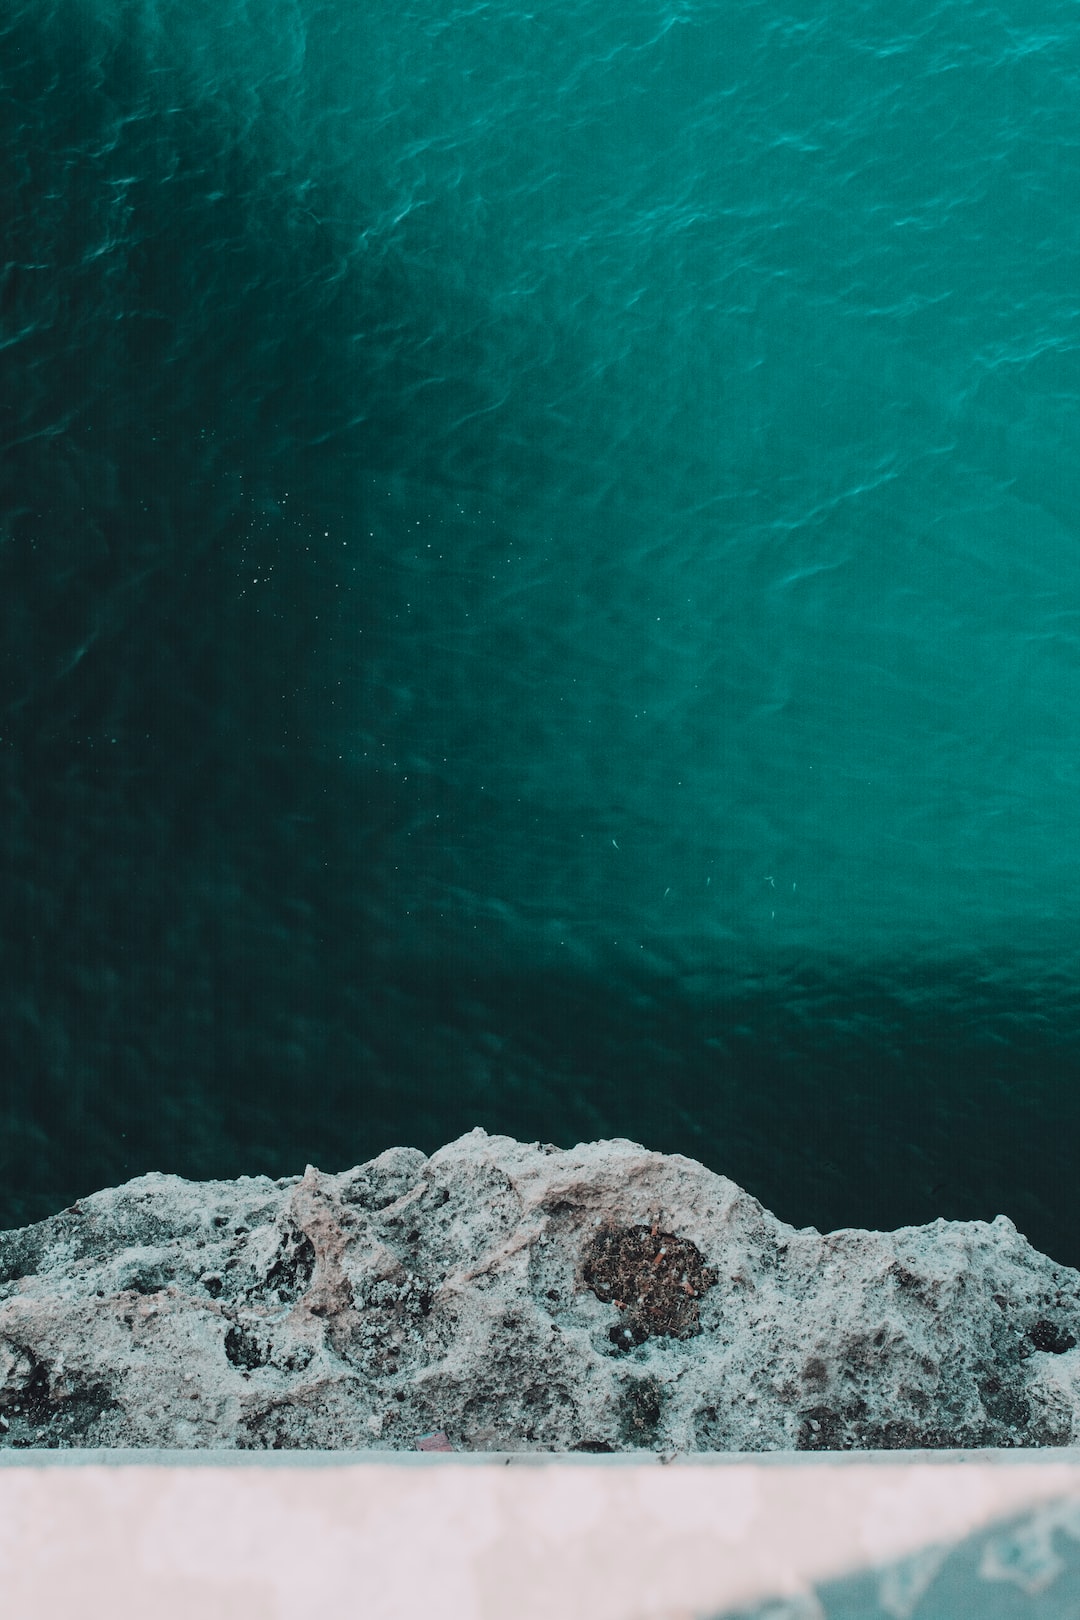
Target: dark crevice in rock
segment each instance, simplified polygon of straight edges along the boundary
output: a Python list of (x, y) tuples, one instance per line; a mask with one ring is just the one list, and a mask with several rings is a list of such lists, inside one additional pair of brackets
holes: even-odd
[(228, 1360), (235, 1367), (251, 1370), (264, 1366), (270, 1357), (270, 1347), (260, 1343), (256, 1337), (242, 1326), (233, 1325), (226, 1332), (224, 1342), (225, 1353)]
[(22, 1376), (0, 1394), (0, 1413), (7, 1431), (6, 1442), (16, 1449), (36, 1445), (52, 1449), (60, 1446), (85, 1443), (88, 1433), (106, 1412), (118, 1410), (119, 1405), (106, 1384), (62, 1377), (54, 1379), (54, 1371), (27, 1346), (13, 1344), (12, 1349), (22, 1364)]
[(293, 1301), (310, 1286), (315, 1267), (315, 1251), (311, 1240), (303, 1232), (293, 1229), (286, 1232), (276, 1255), (265, 1275), (264, 1283), (267, 1292), (276, 1292), (280, 1299)]

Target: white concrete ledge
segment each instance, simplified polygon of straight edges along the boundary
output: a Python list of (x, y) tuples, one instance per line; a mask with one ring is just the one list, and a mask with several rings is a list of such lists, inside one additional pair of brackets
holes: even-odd
[(1061, 1620), (1080, 1612), (1080, 1449), (968, 1452), (563, 1455), (535, 1453), (433, 1455), (381, 1452), (6, 1451), (0, 1455), (0, 1591), (9, 1620), (146, 1620), (267, 1620), (324, 1613), (377, 1620), (669, 1620), (840, 1620), (956, 1620), (1024, 1616)]

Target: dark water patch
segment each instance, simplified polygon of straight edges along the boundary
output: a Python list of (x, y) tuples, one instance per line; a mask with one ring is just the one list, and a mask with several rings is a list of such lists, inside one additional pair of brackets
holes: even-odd
[(832, 14), (812, 31), (752, 0), (717, 18), (649, 5), (490, 14), (269, 0), (259, 5), (58, 3), (11, 5), (0, 22), (0, 301), (7, 385), (0, 398), (0, 1225), (18, 1225), (150, 1167), (199, 1176), (344, 1167), (399, 1142), (430, 1150), (474, 1124), (562, 1144), (617, 1133), (704, 1159), (795, 1223), (879, 1225), (1004, 1212), (1055, 1258), (1080, 1261), (1067, 1146), (1077, 1131), (1074, 844), (1078, 675), (1074, 176), (1060, 165), (1074, 117), (1068, 22), (1032, 37), (998, 17)]
[[(215, 1047), (186, 1016), (186, 997), (176, 989), (155, 1005), (160, 1037), (154, 1069), (123, 1061), (130, 1044), (106, 1038), (107, 1008), (96, 1009), (97, 1040), (85, 1002), (78, 1005), (86, 1105), (82, 1114), (48, 1113), (49, 1091), (10, 1090), (9, 1138), (47, 1146), (9, 1159), (0, 1220), (11, 1225), (42, 1216), (70, 1198), (152, 1167), (195, 1177), (291, 1173), (305, 1161), (340, 1170), (402, 1142), (428, 1152), (477, 1123), (528, 1140), (580, 1141), (621, 1134), (659, 1151), (686, 1153), (736, 1180), (794, 1225), (892, 1227), (934, 1220), (1010, 1217), (1036, 1246), (1068, 1265), (1080, 1262), (1071, 1146), (1080, 1121), (1074, 1069), (1080, 1044), (1073, 993), (1002, 984), (980, 991), (976, 976), (942, 964), (880, 978), (803, 972), (735, 994), (682, 992), (676, 982), (608, 978), (538, 969), (480, 975), (432, 964), (386, 971), (364, 988), (362, 956), (322, 953), (305, 981), (298, 956), (271, 939), (236, 963), (215, 952), (200, 971), (234, 985), (243, 1020), (221, 1019), (231, 1038)], [(146, 1030), (153, 988), (130, 1014)]]

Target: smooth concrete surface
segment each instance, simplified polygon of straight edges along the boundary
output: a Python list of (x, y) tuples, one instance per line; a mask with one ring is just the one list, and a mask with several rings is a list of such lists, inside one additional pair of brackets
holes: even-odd
[(687, 1457), (509, 1454), (106, 1452), (0, 1451), (0, 1612), (6, 1620), (146, 1620), (270, 1620), (321, 1614), (369, 1620), (616, 1620), (836, 1620), (882, 1615), (894, 1620), (948, 1620), (1080, 1616), (1080, 1452), (725, 1454)]

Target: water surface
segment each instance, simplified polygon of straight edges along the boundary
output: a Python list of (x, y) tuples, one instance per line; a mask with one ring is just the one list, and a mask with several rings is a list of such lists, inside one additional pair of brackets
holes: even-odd
[(616, 1134), (703, 1159), (797, 1224), (892, 1224), (1004, 1212), (1054, 1257), (1080, 1263), (1072, 1169), (1080, 1133), (1076, 823), (1080, 766), (1079, 48), (1072, 8), (903, 0), (899, 6), (564, 0), (545, 6), (297, 0), (13, 0), (0, 24), (4, 356), (0, 582), (0, 967), (0, 1224), (17, 1224), (150, 1167), (196, 1176), (341, 1168), (399, 1141), (430, 1149), (472, 1125), (562, 1143)]

